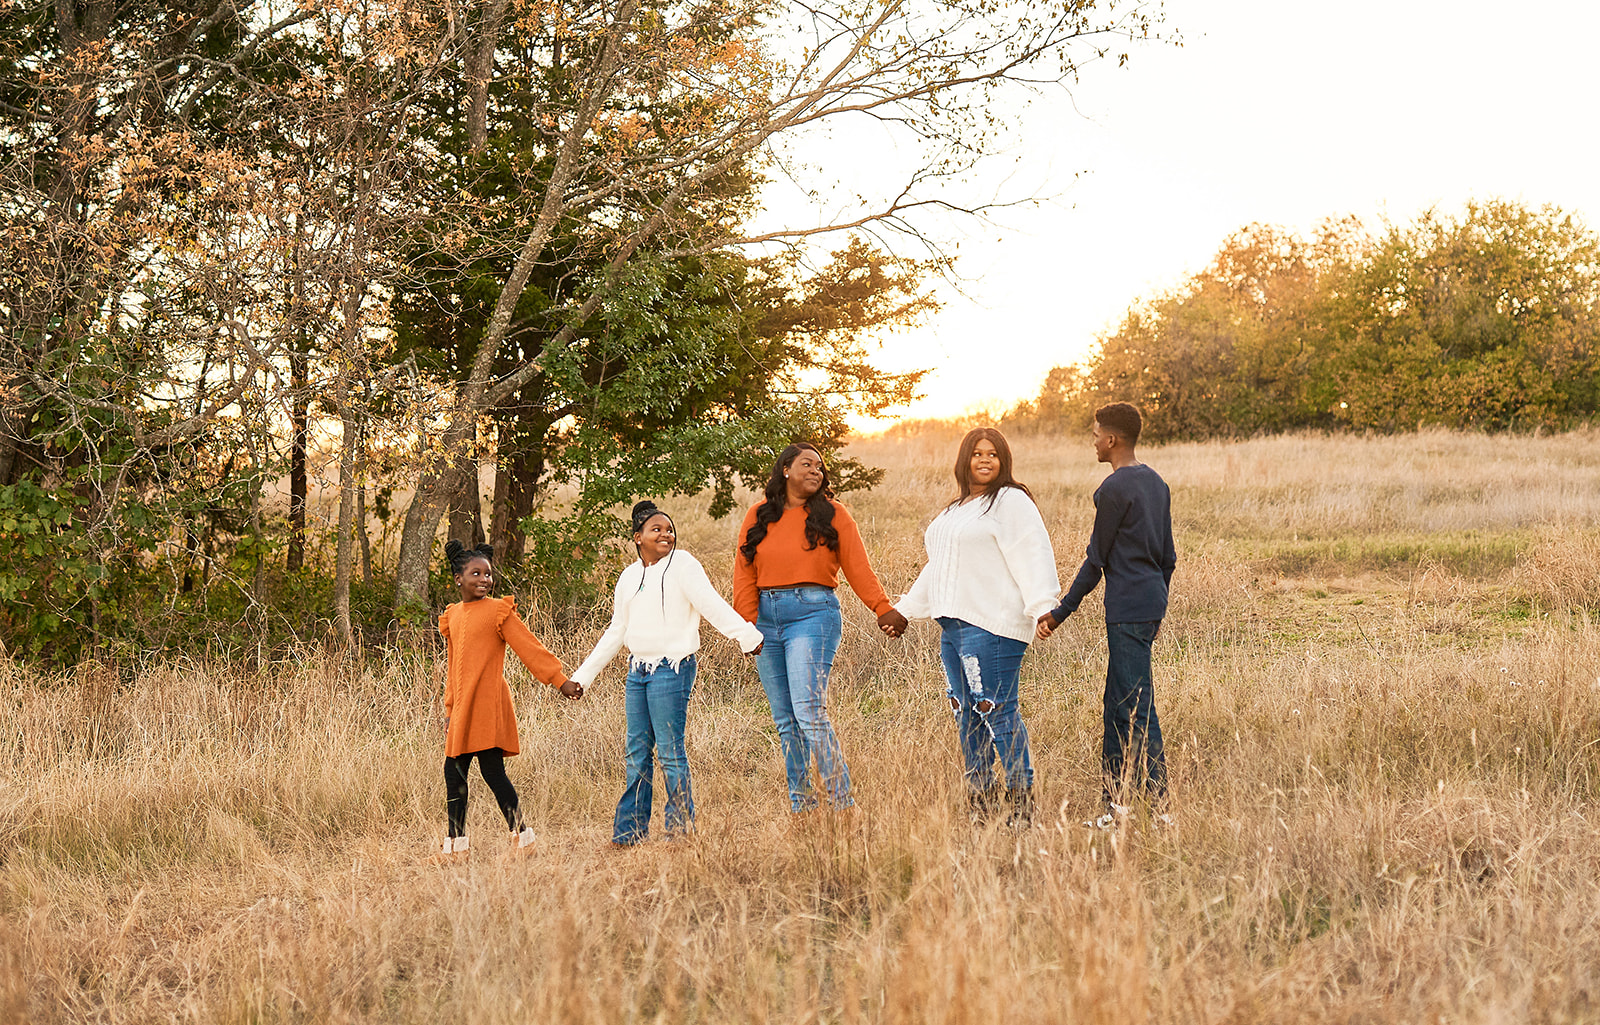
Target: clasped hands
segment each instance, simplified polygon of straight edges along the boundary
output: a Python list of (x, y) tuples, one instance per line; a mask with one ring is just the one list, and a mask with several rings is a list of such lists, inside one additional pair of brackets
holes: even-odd
[(891, 638), (897, 638), (901, 636), (908, 626), (908, 620), (897, 609), (891, 608), (877, 617), (877, 625), (885, 635)]

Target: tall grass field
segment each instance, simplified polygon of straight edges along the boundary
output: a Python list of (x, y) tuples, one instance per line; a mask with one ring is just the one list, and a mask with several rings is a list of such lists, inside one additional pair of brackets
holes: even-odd
[[(622, 779), (622, 659), (579, 704), (562, 701), (511, 659), (524, 751), (508, 765), (539, 843), (532, 859), (510, 859), (492, 795), (474, 777), (468, 865), (426, 865), (445, 827), (437, 647), (232, 664), (199, 658), (47, 675), (0, 661), (0, 1022), (885, 1022), (890, 1023), (1595, 1022), (1600, 1013), (1600, 432), (1550, 436), (1287, 437), (1149, 448), (1140, 455), (1171, 483), (1180, 560), (1154, 670), (1171, 776), (1173, 827), (1134, 820), (1105, 833), (1081, 827), (1096, 808), (1105, 638), (1097, 597), (1025, 658), (1021, 691), (1038, 776), (1036, 825), (1024, 833), (969, 825), (933, 624), (888, 641), (852, 595), (829, 702), (855, 780), (858, 813), (789, 818), (777, 739), (752, 662), (708, 629), (688, 723), (699, 833), (622, 852), (605, 848)], [(850, 453), (888, 471), (875, 491), (847, 496), (888, 590), (904, 592), (920, 567), (922, 527), (951, 496), (957, 432), (859, 440)], [(1101, 468), (1084, 437), (1014, 438), (1017, 477), (1032, 487), (1051, 531), (1064, 584), (1082, 556)], [(712, 522), (695, 499), (661, 502), (726, 594), (737, 517)], [(531, 624), (571, 668), (587, 654), (609, 612), (601, 607), (583, 630), (556, 634), (536, 612)]]

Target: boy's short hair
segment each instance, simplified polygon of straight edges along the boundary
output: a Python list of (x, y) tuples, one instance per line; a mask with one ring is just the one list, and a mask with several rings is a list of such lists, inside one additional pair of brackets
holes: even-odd
[(1115, 402), (1100, 407), (1095, 411), (1094, 420), (1104, 428), (1113, 432), (1123, 438), (1131, 445), (1136, 444), (1142, 427), (1142, 418), (1137, 406), (1126, 402)]

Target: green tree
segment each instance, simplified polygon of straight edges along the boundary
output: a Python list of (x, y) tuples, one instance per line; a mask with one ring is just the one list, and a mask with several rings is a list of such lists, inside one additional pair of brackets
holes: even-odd
[(1150, 439), (1211, 437), (1272, 431), (1316, 423), (1320, 416), (1312, 371), (1327, 354), (1326, 337), (1315, 315), (1324, 278), (1353, 259), (1361, 246), (1359, 225), (1346, 221), (1328, 223), (1310, 242), (1279, 228), (1255, 224), (1229, 237), (1209, 265), (1178, 288), (1133, 307), (1117, 330), (1099, 339), (1095, 355), (1085, 368), (1058, 368), (1050, 373), (1033, 408), (1013, 414), (1019, 425), (1031, 418), (1070, 417), (1072, 430), (1087, 425), (1096, 406), (1113, 401), (1132, 401), (1142, 406)]
[(1096, 405), (1117, 399), (1141, 404), (1151, 438), (1202, 438), (1309, 427), (1399, 430), (1426, 424), (1493, 429), (1563, 426), (1600, 411), (1600, 241), (1576, 219), (1556, 209), (1495, 201), (1470, 204), (1459, 218), (1432, 212), (1373, 238), (1354, 219), (1328, 223), (1309, 242), (1279, 228), (1253, 226), (1229, 238), (1209, 266), (1172, 291), (1134, 306), (1116, 331), (1104, 336), (1086, 367), (1053, 370), (1037, 401), (1013, 412), (1016, 424), (1044, 424), (1059, 414), (1085, 421)]
[(1459, 218), (1428, 212), (1408, 227), (1391, 227), (1364, 262), (1352, 267), (1327, 293), (1322, 314), (1336, 354), (1322, 366), (1333, 417), (1349, 426), (1393, 431), (1426, 423), (1475, 428), (1554, 427), (1596, 413), (1600, 370), (1600, 241), (1573, 217), (1552, 207), (1531, 208), (1504, 200), (1470, 204)]

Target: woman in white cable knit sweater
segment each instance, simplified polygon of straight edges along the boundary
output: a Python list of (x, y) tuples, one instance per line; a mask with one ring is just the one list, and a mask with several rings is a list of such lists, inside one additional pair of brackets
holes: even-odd
[(1010, 825), (1019, 829), (1031, 823), (1033, 774), (1028, 734), (1018, 706), (1020, 666), (1039, 617), (1053, 607), (1060, 588), (1053, 551), (1045, 525), (1028, 489), (1012, 477), (1012, 455), (1003, 434), (991, 427), (971, 430), (961, 442), (955, 468), (958, 497), (935, 517), (924, 535), (928, 561), (908, 593), (894, 607), (908, 619), (932, 618), (942, 627), (941, 656), (947, 676), (947, 695), (958, 724), (971, 817), (981, 823), (999, 808), (1001, 793), (992, 769), (997, 756), (1002, 766)]
[(760, 650), (763, 638), (756, 626), (742, 618), (716, 591), (698, 560), (677, 548), (671, 517), (646, 500), (633, 508), (632, 525), (639, 559), (623, 571), (615, 589), (613, 619), (590, 655), (570, 678), (586, 689), (625, 644), (630, 652), (625, 699), (627, 723), (626, 786), (616, 810), (612, 844), (629, 847), (647, 840), (651, 814), (653, 778), (652, 749), (660, 761), (667, 792), (664, 821), (668, 837), (690, 831), (695, 815), (685, 741), (687, 707), (694, 682), (702, 616), (749, 655)]

